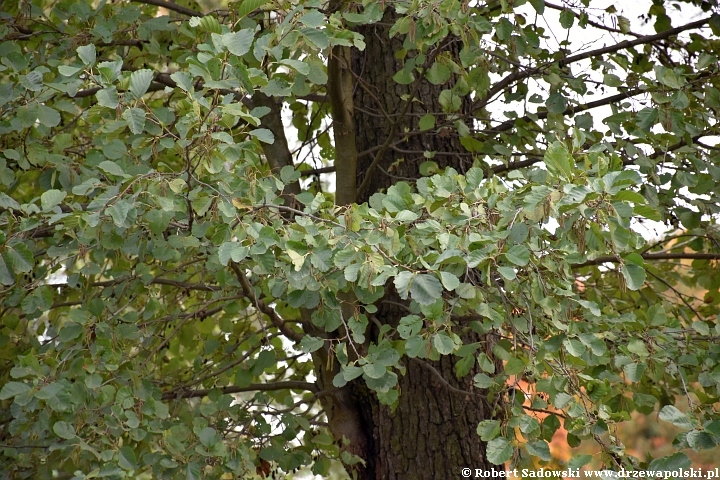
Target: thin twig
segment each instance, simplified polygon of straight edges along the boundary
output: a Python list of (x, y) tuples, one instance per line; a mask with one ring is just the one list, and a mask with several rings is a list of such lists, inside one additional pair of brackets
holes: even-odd
[(282, 382), (259, 384), (252, 384), (246, 387), (234, 386), (229, 386), (212, 389), (206, 389), (186, 391), (180, 393), (170, 392), (162, 394), (162, 400), (168, 400), (182, 398), (193, 398), (204, 397), (210, 394), (211, 391), (218, 390), (225, 394), (232, 394), (245, 392), (262, 391), (273, 391), (286, 389), (301, 390), (309, 391), (314, 393), (318, 392), (318, 388), (316, 384), (303, 381), (284, 381)]
[(240, 283), (244, 293), (258, 310), (267, 315), (275, 326), (289, 339), (295, 342), (299, 342), (304, 336), (293, 329), (279, 316), (275, 310), (267, 305), (255, 295), (254, 289), (244, 272), (234, 261), (230, 265), (237, 278)]

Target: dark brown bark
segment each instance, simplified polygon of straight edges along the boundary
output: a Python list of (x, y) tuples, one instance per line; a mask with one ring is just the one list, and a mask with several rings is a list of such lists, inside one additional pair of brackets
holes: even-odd
[[(462, 478), (461, 468), (479, 468), (490, 470), (496, 468), (485, 460), (485, 446), (476, 432), (477, 424), (493, 416), (494, 401), (472, 386), (472, 377), (480, 371), (476, 368), (459, 380), (455, 374), (455, 357), (445, 356), (436, 362), (418, 359), (405, 359), (406, 373), (400, 377), (400, 394), (398, 406), (393, 410), (380, 404), (372, 393), (360, 384), (354, 384), (354, 395), (364, 400), (358, 403), (369, 436), (367, 444), (367, 467), (361, 480), (428, 480), (442, 478)], [(390, 286), (386, 298), (396, 303), (382, 303), (376, 316), (380, 322), (395, 324), (408, 312), (396, 305), (400, 300)], [(480, 341), (473, 332), (461, 332), (464, 342)], [(491, 344), (487, 343), (484, 349), (490, 355)]]
[[(485, 445), (475, 431), (478, 423), (499, 413), (498, 402), (487, 398), (471, 384), (475, 369), (459, 380), (455, 374), (456, 357), (448, 356), (436, 362), (404, 358), (405, 375), (399, 375), (400, 397), (396, 409), (382, 405), (361, 378), (341, 389), (333, 390), (330, 383), (338, 368), (327, 369), (328, 361), (322, 350), (315, 357), (320, 391), (330, 388), (333, 393), (322, 398), (330, 429), (338, 440), (343, 436), (352, 441), (347, 449), (365, 460), (365, 467), (347, 467), (359, 480), (432, 480), (440, 478), (462, 478), (461, 468), (481, 468), (485, 470), (496, 468), (485, 460)], [(360, 29), (367, 46), (364, 52), (353, 50), (352, 68), (355, 79), (352, 109), (339, 109), (334, 116), (335, 123), (349, 110), (354, 118), (354, 146), (356, 152), (371, 151), (357, 159), (357, 203), (367, 201), (373, 193), (383, 191), (400, 180), (413, 181), (420, 177), (420, 165), (426, 161), (422, 151), (443, 152), (432, 159), (442, 168), (450, 165), (461, 172), (472, 166), (472, 159), (462, 147), (456, 134), (450, 130), (411, 135), (405, 133), (418, 130), (419, 119), (426, 113), (436, 114), (437, 124), (448, 121), (438, 100), (441, 90), (453, 88), (453, 79), (443, 85), (434, 85), (416, 73), (416, 81), (408, 85), (398, 85), (392, 78), (404, 65), (394, 54), (402, 49), (402, 39), (390, 39), (388, 33), (394, 19), (388, 13), (381, 23)], [(377, 322), (395, 325), (408, 313), (389, 283), (384, 301), (378, 302)], [(439, 52), (455, 54), (459, 44), (450, 39), (428, 56), (426, 69)], [(469, 342), (487, 342), (470, 331), (458, 329), (457, 333)], [(467, 99), (462, 102), (460, 115), (470, 115), (472, 103)], [(367, 334), (369, 341), (375, 341), (376, 330)], [(329, 92), (330, 99), (338, 94), (337, 88)], [(491, 346), (483, 349), (490, 354)], [(336, 166), (343, 158), (337, 157)]]
[[(396, 58), (395, 53), (403, 49), (402, 38), (389, 38), (390, 27), (394, 22), (393, 15), (387, 14), (381, 23), (359, 29), (365, 38), (366, 46), (365, 51), (354, 50), (353, 69), (357, 78), (354, 97), (357, 152), (364, 152), (381, 147), (389, 141), (388, 148), (373, 151), (358, 158), (358, 185), (362, 185), (366, 175), (371, 175), (367, 188), (358, 191), (357, 203), (366, 202), (374, 192), (382, 190), (401, 180), (411, 181), (420, 177), (420, 165), (429, 159), (423, 156), (424, 151), (441, 153), (432, 158), (440, 167), (451, 166), (462, 173), (472, 166), (472, 159), (461, 145), (454, 129), (429, 130), (421, 134), (406, 135), (407, 131), (417, 133), (420, 118), (427, 113), (435, 114), (437, 126), (448, 120), (439, 101), (439, 96), (442, 90), (453, 88), (453, 79), (442, 85), (434, 85), (416, 73), (416, 80), (408, 85), (400, 85), (393, 80), (394, 74), (403, 68), (404, 61)], [(448, 52), (456, 58), (461, 44), (449, 37), (438, 50), (428, 52), (425, 67), (429, 67), (439, 52)], [(471, 102), (466, 98), (462, 103), (460, 115), (466, 118), (471, 115)], [(410, 96), (413, 100), (409, 106), (402, 96)], [(408, 59), (416, 54), (410, 53)]]
[(327, 89), (331, 104), (336, 154), (335, 168), (336, 176), (336, 205), (347, 205), (353, 203), (356, 197), (356, 179), (357, 155), (353, 117), (353, 80), (350, 68), (350, 47), (344, 46), (337, 46), (333, 48), (331, 56), (328, 62), (328, 80)]
[(441, 361), (428, 363), (452, 385), (470, 391), (471, 395), (462, 395), (450, 390), (440, 382), (432, 371), (415, 361), (408, 362), (406, 375), (400, 380), (401, 394), (398, 407), (393, 411), (379, 404), (370, 397), (361, 410), (367, 424), (373, 426), (370, 444), (373, 453), (368, 458), (368, 479), (417, 479), (462, 478), (461, 468), (490, 468), (485, 459), (485, 447), (476, 432), (478, 423), (490, 417), (489, 407), (483, 398), (473, 393), (469, 375), (461, 382), (456, 382), (453, 370), (454, 359), (445, 356)]

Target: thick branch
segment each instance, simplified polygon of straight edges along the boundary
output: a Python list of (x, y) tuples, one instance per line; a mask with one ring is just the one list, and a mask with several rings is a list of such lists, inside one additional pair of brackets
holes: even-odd
[[(642, 253), (641, 255), (646, 261), (669, 260), (681, 260), (685, 259), (690, 260), (720, 260), (720, 254), (708, 253)], [(579, 268), (587, 266), (598, 265), (604, 263), (621, 263), (622, 259), (620, 257), (612, 256), (603, 256), (578, 264), (573, 265), (573, 268)]]
[(325, 173), (332, 173), (336, 171), (335, 166), (328, 166), (330, 167), (325, 167), (308, 170), (304, 170), (300, 172), (301, 176), (305, 177), (310, 176), (317, 175)]
[(492, 167), (492, 171), (496, 174), (503, 173), (514, 170), (531, 166), (544, 160), (540, 157), (532, 157), (525, 160), (518, 161), (510, 163), (506, 165), (499, 165)]
[(274, 391), (286, 389), (299, 390), (306, 390), (314, 393), (318, 392), (318, 388), (316, 384), (303, 381), (284, 381), (264, 384), (252, 384), (245, 387), (233, 386), (229, 386), (212, 389), (204, 389), (187, 391), (179, 393), (170, 392), (162, 394), (162, 400), (168, 400), (184, 398), (196, 398), (208, 396), (212, 390), (219, 390), (226, 394), (232, 394), (245, 392), (264, 391)]
[(355, 127), (353, 117), (353, 78), (350, 69), (350, 47), (342, 46), (335, 46), (328, 61), (328, 75), (327, 90), (331, 103), (331, 111), (335, 144), (336, 198), (336, 205), (347, 205), (355, 202), (356, 198), (357, 158), (358, 158), (355, 140)]
[[(272, 144), (262, 143), (262, 147), (266, 158), (272, 169), (275, 174), (279, 174), (280, 170), (286, 166), (293, 166), (293, 160), (289, 149), (282, 118), (282, 113), (279, 105), (274, 99), (259, 91), (252, 96), (253, 107), (262, 106), (269, 108), (270, 112), (262, 117), (261, 126), (270, 130), (274, 136), (274, 141)], [(291, 200), (290, 195), (297, 195), (301, 193), (299, 182), (295, 181), (290, 184), (285, 186), (283, 193), (286, 205), (291, 205)]]
[(244, 273), (237, 264), (231, 263), (230, 265), (237, 278), (240, 283), (244, 293), (258, 310), (267, 315), (279, 331), (289, 339), (295, 342), (299, 342), (304, 336), (291, 328), (277, 313), (274, 309), (265, 304), (262, 300), (258, 299), (252, 286)]
[(583, 60), (608, 53), (612, 53), (621, 50), (630, 48), (637, 45), (652, 43), (658, 40), (663, 40), (688, 30), (704, 26), (710, 21), (710, 17), (670, 29), (654, 35), (643, 36), (631, 41), (624, 41), (617, 44), (589, 51), (579, 54), (567, 57), (559, 62), (560, 67)]
[[(640, 37), (641, 35), (631, 31), (625, 32), (617, 28), (610, 27), (597, 22), (593, 21), (589, 19), (586, 20), (587, 24), (599, 29), (614, 33), (630, 35), (636, 37)], [(546, 1), (545, 6), (552, 9), (560, 11), (570, 11), (576, 18), (581, 19), (582, 14), (581, 13), (563, 6), (550, 3)]]
[(432, 366), (424, 361), (417, 358), (411, 358), (411, 361), (419, 365), (427, 370), (447, 389), (451, 392), (457, 394), (461, 395), (474, 396), (480, 396), (480, 393), (472, 392), (459, 389), (450, 385), (448, 381)]
[[(177, 287), (186, 290), (215, 291), (221, 290), (221, 288), (217, 286), (200, 283), (190, 283), (176, 280), (161, 278), (155, 278), (146, 284), (149, 285), (165, 285)], [(138, 277), (134, 275), (129, 275), (127, 276), (123, 276), (109, 280), (94, 282), (89, 285), (92, 287), (110, 287), (124, 282), (136, 280)], [(64, 286), (68, 284), (55, 284), (59, 286)]]
[(212, 285), (202, 284), (201, 283), (193, 284), (175, 280), (159, 278), (151, 280), (150, 284), (154, 284), (174, 286), (180, 288), (187, 290), (216, 291), (220, 291), (220, 287)]
[[(710, 21), (710, 18), (706, 18), (653, 35), (642, 36), (631, 41), (626, 40), (616, 44), (567, 57), (558, 62), (559, 66), (562, 67), (579, 61), (629, 48), (638, 45), (650, 43), (668, 38), (684, 31), (703, 26)], [(540, 73), (547, 68), (550, 64), (546, 64), (538, 67), (521, 71), (516, 71), (508, 75), (498, 82), (483, 96), (476, 101), (474, 105), (475, 110), (485, 107), (491, 100), (495, 96), (513, 84), (517, 81), (531, 77)]]
[[(82, 98), (89, 97), (95, 95), (98, 91), (102, 90), (102, 87), (94, 87), (78, 91), (72, 98)], [(149, 87), (146, 93), (156, 92), (163, 90), (167, 85), (157, 82), (153, 82)]]
[[(569, 107), (561, 114), (565, 116), (573, 115), (577, 113), (607, 105), (647, 92), (647, 90), (637, 88), (625, 91), (615, 95), (584, 104)], [(497, 127), (491, 128), (479, 133), (500, 133), (511, 129), (517, 121), (530, 121), (531, 117), (527, 115), (523, 117), (509, 120), (504, 122)], [(547, 118), (550, 112), (546, 111), (542, 111), (534, 115), (538, 120)]]
[(201, 17), (205, 15), (201, 13), (186, 7), (181, 6), (173, 2), (162, 0), (131, 0), (131, 1), (144, 4), (157, 6), (188, 16), (194, 16)]

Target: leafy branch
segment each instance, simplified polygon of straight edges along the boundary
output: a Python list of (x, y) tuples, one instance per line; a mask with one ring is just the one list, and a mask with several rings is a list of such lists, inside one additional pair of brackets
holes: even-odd
[(183, 15), (190, 16), (203, 17), (204, 14), (189, 8), (179, 5), (174, 2), (163, 0), (131, 0), (136, 3), (141, 3), (161, 7), (174, 12), (179, 13)]
[[(657, 34), (643, 36), (630, 41), (626, 40), (609, 46), (587, 51), (579, 54), (563, 58), (557, 62), (560, 68), (579, 61), (630, 48), (634, 46), (651, 43), (668, 38), (674, 35), (703, 26), (710, 22), (711, 17), (710, 17), (667, 30)], [(495, 96), (518, 81), (534, 76), (542, 72), (555, 62), (551, 62), (534, 68), (521, 71), (516, 71), (508, 75), (499, 81), (488, 90), (487, 93), (474, 102), (473, 110), (478, 110), (488, 105)]]
[(236, 263), (231, 262), (230, 265), (237, 278), (241, 285), (243, 292), (257, 309), (269, 317), (272, 323), (289, 339), (295, 342), (299, 342), (304, 336), (293, 329), (278, 315), (276, 311), (261, 300), (257, 298), (253, 287), (250, 283), (246, 275)]
[(258, 391), (273, 391), (289, 389), (290, 390), (303, 390), (315, 393), (319, 391), (318, 386), (313, 383), (302, 381), (284, 381), (280, 382), (272, 383), (252, 384), (244, 387), (236, 386), (228, 386), (211, 389), (204, 389), (179, 392), (173, 392), (163, 393), (162, 400), (168, 400), (186, 398), (200, 398), (208, 396), (211, 392), (219, 390), (224, 394), (233, 394)]
[[(649, 261), (674, 260), (720, 260), (720, 254), (710, 253), (641, 253), (642, 259)], [(623, 261), (622, 257), (612, 256), (602, 256), (580, 263), (571, 265), (574, 268), (581, 268), (586, 266), (599, 265), (605, 263), (622, 263)]]

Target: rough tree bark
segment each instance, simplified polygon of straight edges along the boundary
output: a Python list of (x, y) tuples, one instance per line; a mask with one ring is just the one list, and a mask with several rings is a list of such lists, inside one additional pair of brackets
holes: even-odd
[[(484, 395), (472, 386), (472, 378), (480, 370), (475, 368), (461, 380), (455, 376), (454, 358), (447, 356), (437, 362), (413, 359), (405, 362), (406, 372), (399, 378), (400, 390), (399, 405), (393, 410), (380, 404), (377, 399), (361, 382), (352, 383), (350, 389), (360, 412), (366, 437), (366, 468), (360, 471), (359, 480), (431, 480), (442, 478), (461, 478), (461, 468), (478, 468), (489, 470), (499, 468), (486, 462), (485, 445), (475, 431), (478, 423), (498, 413), (500, 405)], [(407, 313), (399, 304), (400, 300), (390, 288), (376, 316), (381, 323), (397, 324), (398, 320)], [(470, 340), (465, 332), (463, 340), (467, 342), (478, 341), (476, 337)], [(491, 344), (487, 344), (486, 351), (490, 356)]]
[[(360, 203), (368, 200), (372, 194), (386, 188), (400, 180), (411, 181), (420, 177), (420, 165), (429, 159), (422, 152), (435, 152), (433, 159), (441, 169), (449, 165), (462, 173), (472, 166), (473, 159), (462, 146), (456, 132), (450, 129), (420, 131), (419, 121), (422, 116), (428, 113), (436, 114), (439, 123), (445, 118), (439, 99), (441, 91), (454, 87), (453, 79), (442, 85), (434, 85), (416, 73), (415, 81), (407, 85), (398, 84), (392, 77), (403, 68), (403, 61), (396, 58), (396, 52), (403, 49), (402, 41), (396, 37), (391, 39), (389, 35), (390, 26), (395, 22), (394, 14), (386, 14), (381, 23), (358, 29), (365, 37), (366, 47), (364, 51), (354, 50), (353, 69), (356, 79), (354, 98), (357, 152), (361, 152), (358, 159), (358, 189), (356, 201)], [(440, 53), (449, 53), (457, 59), (461, 43), (453, 37), (449, 37), (425, 55), (427, 59), (424, 65), (416, 65), (422, 68), (428, 68)], [(472, 102), (464, 97), (458, 114), (463, 117), (472, 113)], [(403, 97), (412, 99), (407, 102)]]
[[(459, 478), (462, 467), (490, 469), (497, 468), (485, 460), (485, 446), (476, 433), (477, 423), (498, 414), (498, 401), (486, 398), (471, 385), (475, 370), (461, 379), (456, 378), (453, 357), (444, 357), (441, 361), (413, 360), (407, 361), (405, 374), (400, 376), (400, 403), (394, 410), (382, 405), (360, 380), (352, 383), (324, 401), (330, 427), (337, 437), (356, 438), (348, 450), (365, 458), (366, 467), (353, 469), (359, 480), (374, 480)], [(353, 51), (351, 61), (354, 78), (353, 108), (355, 152), (370, 152), (358, 155), (356, 203), (367, 201), (373, 193), (383, 190), (400, 180), (413, 180), (420, 176), (419, 167), (426, 159), (421, 152), (434, 151), (439, 153), (434, 159), (440, 167), (451, 166), (463, 172), (473, 164), (457, 139), (442, 132), (417, 134), (419, 119), (425, 114), (443, 112), (437, 98), (442, 90), (451, 87), (453, 83), (437, 86), (420, 77), (410, 85), (399, 85), (391, 78), (403, 65), (394, 55), (403, 48), (400, 39), (390, 39), (388, 33), (394, 19), (388, 14), (380, 24), (360, 29), (367, 45), (365, 51)], [(394, 325), (408, 312), (389, 283), (385, 298), (378, 303), (377, 321)], [(450, 39), (428, 55), (429, 60), (441, 51), (454, 53), (457, 44)], [(343, 148), (337, 149), (349, 136), (342, 130), (343, 139), (336, 136), (337, 164), (343, 161)], [(334, 372), (319, 377), (320, 386), (330, 384)], [(331, 101), (341, 89), (329, 87)], [(489, 354), (491, 349), (486, 339), (474, 337), (471, 341), (484, 341)], [(470, 102), (464, 101), (461, 108), (469, 114)], [(333, 116), (335, 121), (344, 120), (342, 111)], [(416, 100), (408, 103), (407, 95)], [(372, 333), (367, 338), (376, 341)], [(342, 191), (344, 200), (348, 191)]]

